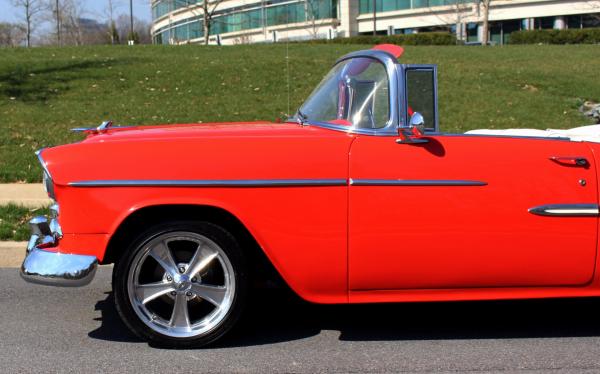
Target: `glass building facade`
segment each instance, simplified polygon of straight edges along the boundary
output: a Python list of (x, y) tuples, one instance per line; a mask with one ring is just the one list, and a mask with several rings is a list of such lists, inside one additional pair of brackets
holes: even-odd
[[(210, 41), (224, 44), (274, 42), (284, 38), (288, 40), (302, 40), (314, 38), (331, 38), (373, 33), (374, 24), (372, 14), (377, 12), (375, 32), (380, 35), (391, 34), (406, 34), (430, 32), (447, 32), (456, 34), (459, 39), (468, 43), (478, 43), (482, 37), (482, 23), (477, 0), (242, 0), (223, 0), (218, 6), (212, 19), (209, 36), (215, 36)], [(588, 0), (541, 0), (534, 2), (527, 0), (494, 1), (491, 10), (493, 17), (489, 29), (489, 39), (495, 44), (505, 44), (509, 42), (511, 33), (521, 30), (546, 29), (565, 29), (600, 27), (600, 15), (597, 9), (591, 7), (588, 13), (571, 15), (576, 6), (580, 6)], [(156, 0), (152, 2), (153, 27), (152, 32), (155, 44), (175, 44), (200, 41), (204, 37), (202, 7), (202, 0)], [(459, 8), (452, 7), (457, 1), (466, 5)], [(458, 20), (457, 11), (463, 12)], [(538, 8), (539, 12), (531, 8)]]
[[(421, 8), (433, 7), (437, 6), (456, 5), (457, 0), (376, 0), (375, 4), (377, 12), (383, 12)], [(359, 0), (359, 14), (373, 13), (373, 0)], [(458, 0), (460, 3), (465, 3), (475, 1), (473, 0)]]
[[(332, 19), (337, 17), (337, 0), (313, 0), (309, 1), (301, 0), (273, 0), (254, 3), (242, 6), (230, 8), (224, 8), (215, 12), (211, 26), (210, 35), (215, 35), (261, 28), (265, 27), (326, 19)], [(171, 40), (184, 41), (203, 37), (203, 15), (197, 15), (192, 18), (176, 22), (155, 31), (153, 40), (158, 44), (169, 44)], [(198, 3), (196, 1), (174, 0), (164, 0), (153, 4), (153, 17), (160, 18), (172, 11)]]

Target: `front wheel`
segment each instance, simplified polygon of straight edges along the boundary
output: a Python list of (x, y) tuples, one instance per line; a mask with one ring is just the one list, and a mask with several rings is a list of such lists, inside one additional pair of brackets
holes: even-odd
[(135, 240), (116, 266), (113, 285), (117, 310), (125, 323), (135, 334), (156, 344), (173, 347), (196, 347), (209, 344), (220, 338), (231, 329), (240, 316), (246, 294), (247, 282), (243, 255), (234, 237), (221, 227), (205, 222), (180, 222), (157, 225)]

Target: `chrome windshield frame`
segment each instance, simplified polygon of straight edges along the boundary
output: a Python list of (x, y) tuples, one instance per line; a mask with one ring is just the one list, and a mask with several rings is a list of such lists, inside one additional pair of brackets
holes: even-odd
[(357, 128), (317, 121), (306, 120), (303, 125), (312, 125), (329, 129), (351, 133), (382, 136), (397, 136), (401, 117), (400, 113), (402, 105), (402, 101), (400, 97), (399, 87), (403, 87), (403, 82), (401, 85), (402, 75), (398, 73), (401, 69), (399, 64), (394, 56), (384, 51), (378, 50), (362, 50), (347, 54), (336, 61), (333, 67), (346, 60), (357, 58), (368, 58), (373, 59), (381, 63), (384, 67), (386, 71), (388, 80), (389, 100), (390, 111), (388, 120), (384, 127), (376, 129)]

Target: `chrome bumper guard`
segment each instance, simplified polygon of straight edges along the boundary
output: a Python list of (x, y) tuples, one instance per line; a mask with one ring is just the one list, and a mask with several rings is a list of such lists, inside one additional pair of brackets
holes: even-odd
[(20, 270), (21, 277), (27, 282), (46, 285), (69, 287), (77, 287), (84, 286), (90, 283), (94, 277), (98, 263), (96, 257), (85, 255), (66, 254), (58, 252), (53, 252), (43, 249), (56, 246), (62, 235), (61, 229), (56, 218), (58, 214), (58, 207), (51, 208), (54, 216), (49, 223), (47, 218), (42, 216), (36, 217), (29, 222), (32, 234), (27, 247), (26, 256)]

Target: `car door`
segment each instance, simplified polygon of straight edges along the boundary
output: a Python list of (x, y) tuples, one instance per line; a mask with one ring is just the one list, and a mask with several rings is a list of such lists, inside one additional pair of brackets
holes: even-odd
[[(597, 242), (598, 208), (596, 173), (592, 153), (585, 143), (554, 139), (432, 134), (424, 144), (397, 143), (395, 137), (359, 135), (352, 144), (349, 171), (351, 182), (349, 189), (349, 287), (350, 291), (377, 290), (501, 287), (575, 286), (587, 284), (593, 277)], [(425, 120), (436, 121), (435, 92), (432, 100), (411, 100), (408, 88), (407, 108), (424, 112)]]

